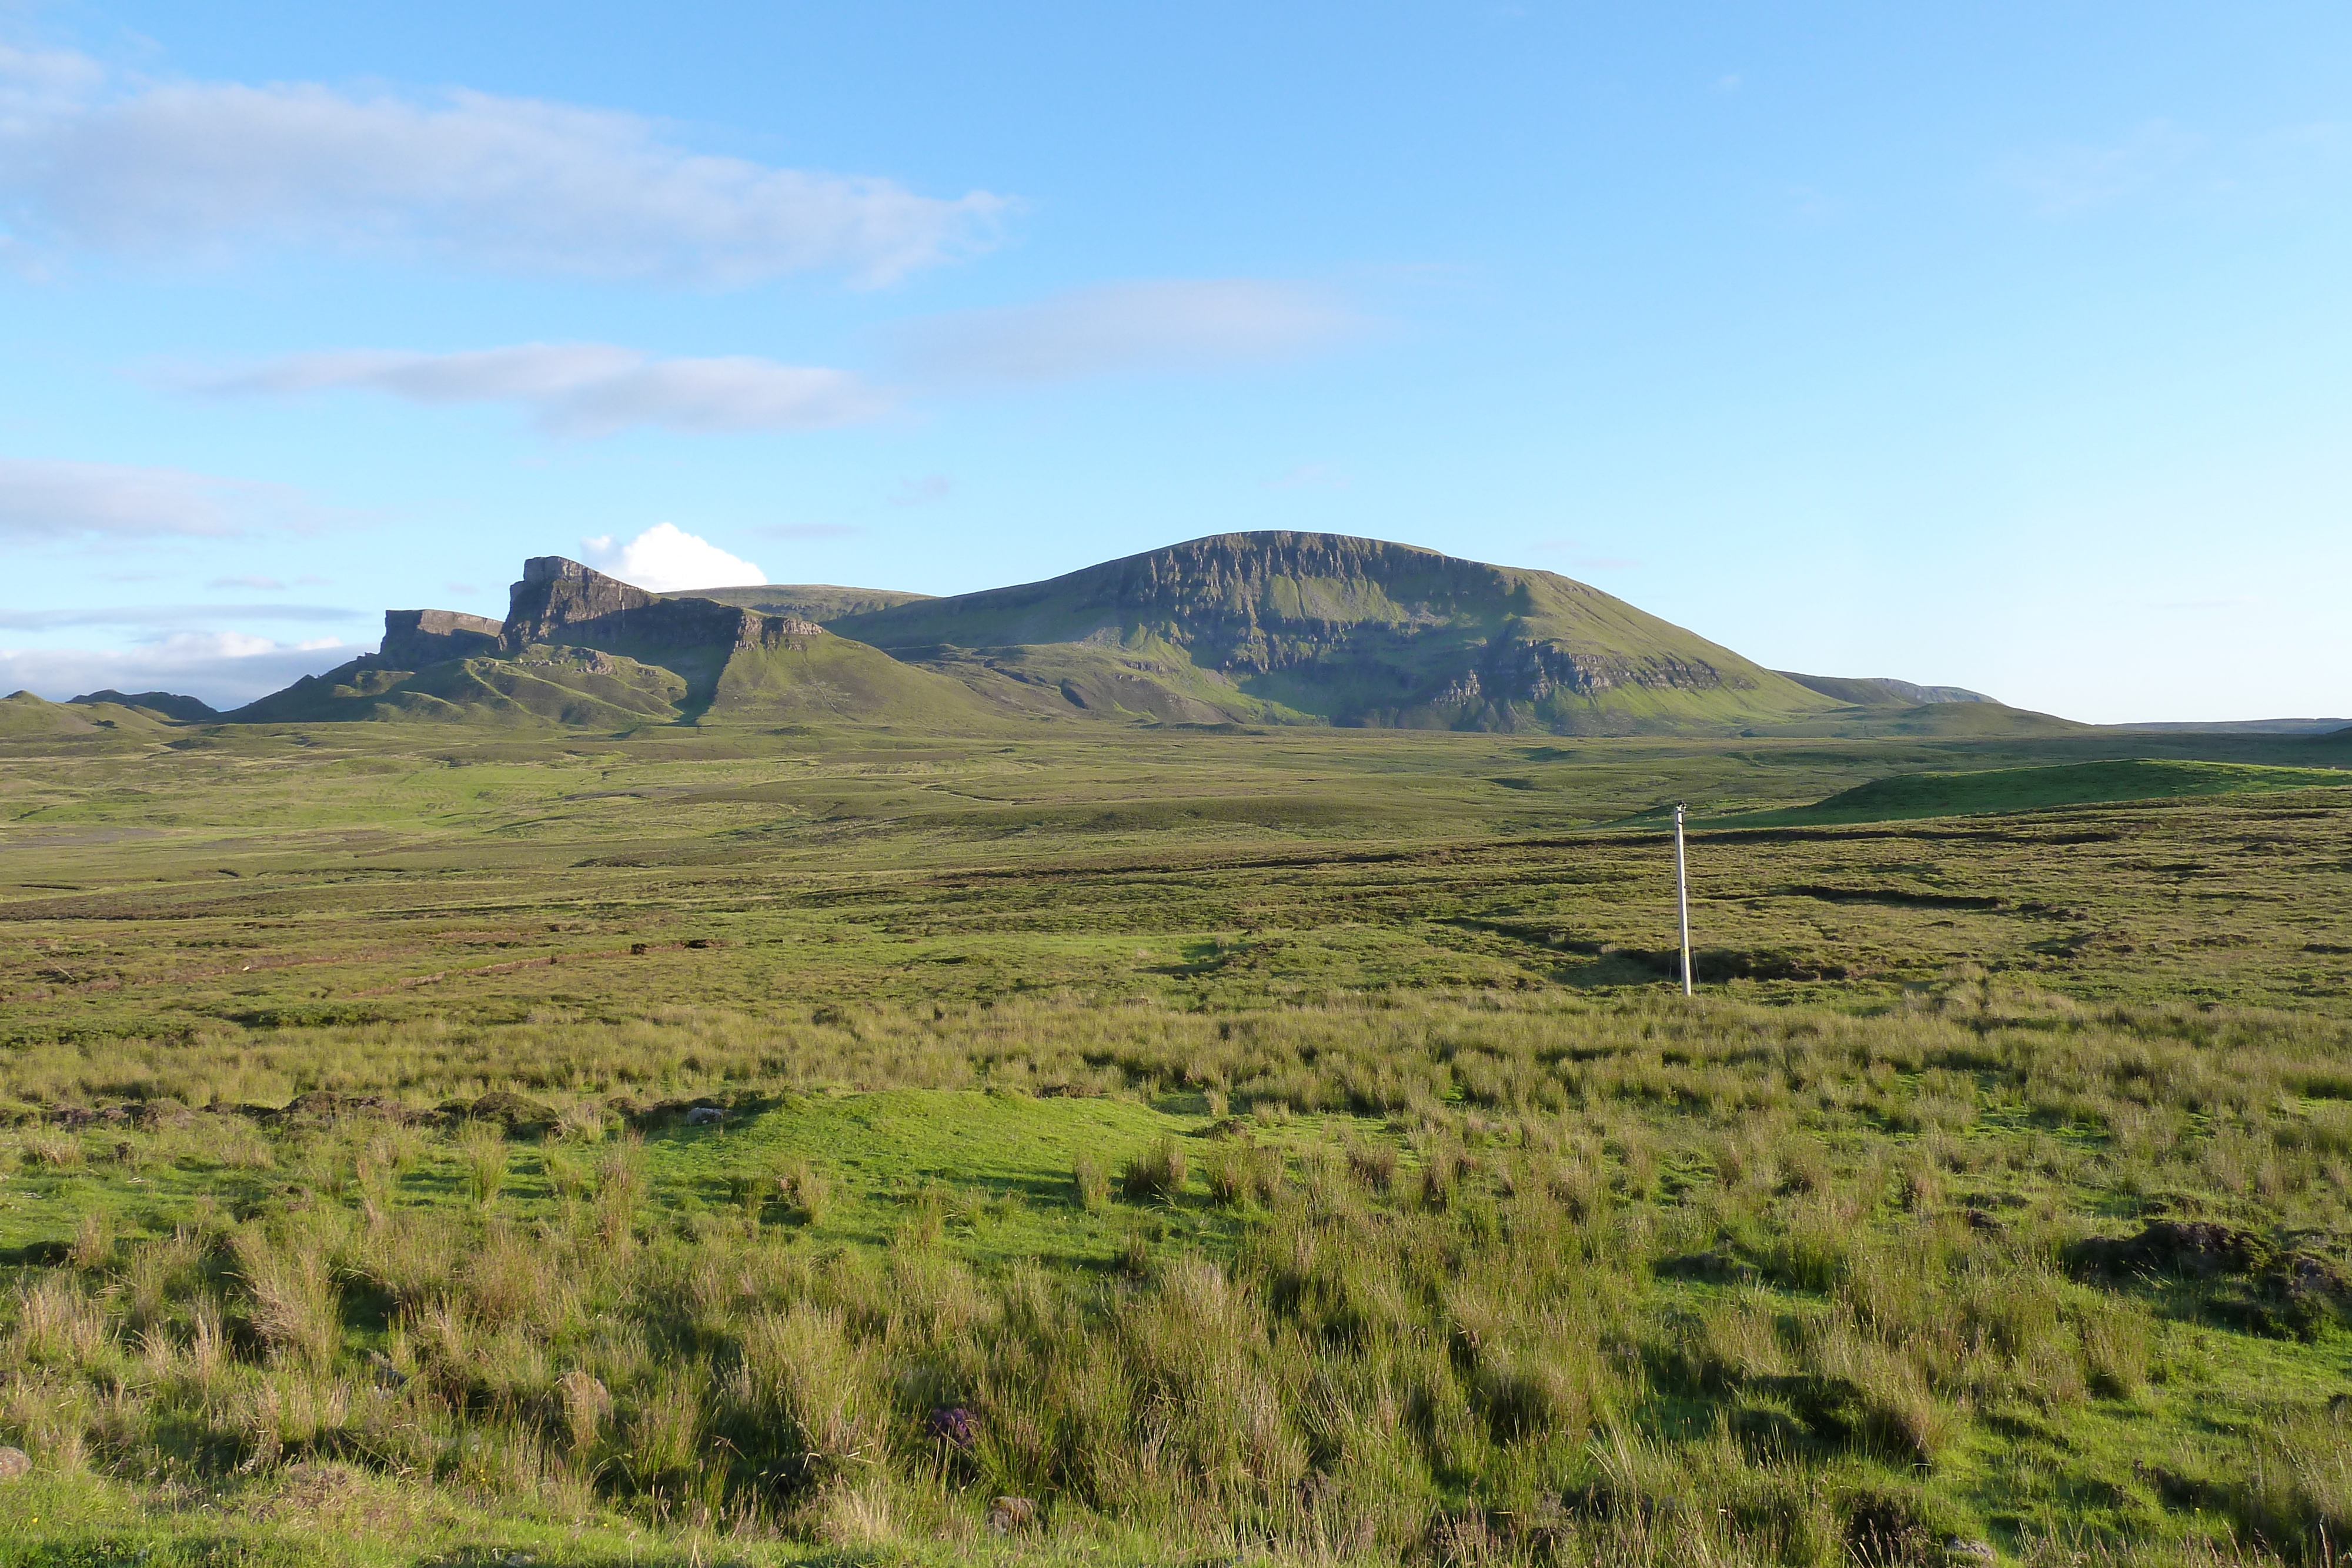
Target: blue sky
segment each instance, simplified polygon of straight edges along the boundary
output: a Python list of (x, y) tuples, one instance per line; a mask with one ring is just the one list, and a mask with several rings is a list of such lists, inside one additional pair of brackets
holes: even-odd
[(1969, 685), (2021, 705), (2104, 722), (2352, 713), (2352, 14), (2340, 5), (42, 5), (0, 4), (0, 690), (163, 686), (238, 701), (372, 645), (387, 605), (499, 612), (524, 555), (569, 553), (670, 588), (700, 570), (949, 593), (1031, 579), (1212, 531), (1290, 527), (1378, 536), (1577, 576), (1776, 667)]

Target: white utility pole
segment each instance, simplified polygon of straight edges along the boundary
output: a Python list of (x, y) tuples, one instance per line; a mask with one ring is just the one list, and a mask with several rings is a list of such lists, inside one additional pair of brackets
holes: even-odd
[(1685, 806), (1678, 802), (1675, 809), (1675, 840), (1681, 945), (1683, 989), (1686, 997), (1694, 995), (1694, 978), (1691, 945), (1685, 829)]

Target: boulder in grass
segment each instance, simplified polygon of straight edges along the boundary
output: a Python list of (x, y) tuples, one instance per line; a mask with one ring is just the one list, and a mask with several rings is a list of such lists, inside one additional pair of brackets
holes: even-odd
[(32, 1467), (29, 1456), (22, 1449), (13, 1447), (0, 1447), (0, 1482), (17, 1479), (28, 1474)]
[(1032, 1500), (1021, 1497), (1001, 1496), (994, 1499), (986, 1517), (987, 1528), (997, 1535), (1008, 1535), (1033, 1528), (1036, 1522), (1038, 1511), (1036, 1503)]
[(694, 1105), (686, 1112), (685, 1124), (690, 1126), (708, 1126), (723, 1124), (727, 1114), (724, 1108), (713, 1105)]

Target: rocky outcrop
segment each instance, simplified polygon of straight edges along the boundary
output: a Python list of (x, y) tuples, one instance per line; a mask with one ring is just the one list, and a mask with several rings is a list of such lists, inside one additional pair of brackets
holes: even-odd
[(1334, 723), (1551, 729), (1587, 727), (1604, 707), (1650, 716), (1684, 711), (1725, 723), (1737, 715), (1775, 716), (1819, 710), (1823, 702), (1727, 651), (1577, 581), (1544, 572), (1478, 562), (1410, 546), (1338, 535), (1268, 532), (1204, 538), (1102, 564), (1046, 581), (848, 615), (830, 622), (836, 632), (937, 661), (948, 651), (1069, 644), (1133, 653), (1160, 647), (1237, 690)]
[(527, 559), (522, 580), (511, 585), (509, 611), (500, 634), (504, 652), (513, 655), (536, 643), (601, 647), (635, 655), (665, 650), (740, 650), (775, 647), (824, 635), (824, 629), (812, 622), (772, 615), (709, 600), (656, 595), (562, 557)]
[(500, 622), (488, 618), (443, 610), (389, 610), (384, 612), (384, 633), (377, 658), (388, 667), (415, 670), (448, 660), (497, 653), (504, 629)]

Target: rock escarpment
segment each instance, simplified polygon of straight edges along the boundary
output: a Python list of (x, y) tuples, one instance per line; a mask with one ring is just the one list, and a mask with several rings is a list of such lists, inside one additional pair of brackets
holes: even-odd
[(942, 658), (953, 651), (1058, 646), (1090, 649), (1136, 673), (1139, 660), (1181, 663), (1193, 678), (1187, 697), (1221, 703), (1232, 714), (1376, 726), (1599, 732), (1782, 719), (1827, 708), (1828, 700), (1730, 652), (1588, 586), (1550, 573), (1481, 563), (1410, 546), (1336, 535), (1269, 532), (1213, 536), (1101, 564), (1043, 582), (898, 606), (832, 621), (833, 630), (918, 657)]
[(683, 721), (791, 722), (892, 719), (964, 725), (996, 715), (964, 686), (826, 632), (812, 621), (690, 597), (654, 594), (560, 556), (528, 559), (503, 622), (440, 610), (389, 612), (381, 650), (269, 695), (229, 716), (243, 723), (380, 720), (545, 725), (612, 729)]
[(792, 640), (824, 636), (824, 628), (813, 622), (698, 598), (656, 595), (561, 556), (527, 559), (522, 580), (510, 586), (510, 607), (500, 634), (504, 650), (511, 654), (535, 643), (566, 643), (619, 651), (618, 646), (682, 649), (776, 647)]
[(493, 653), (499, 648), (504, 626), (499, 622), (454, 611), (428, 610), (389, 610), (384, 612), (384, 633), (377, 657), (383, 664), (397, 668), (415, 669), (450, 659)]

